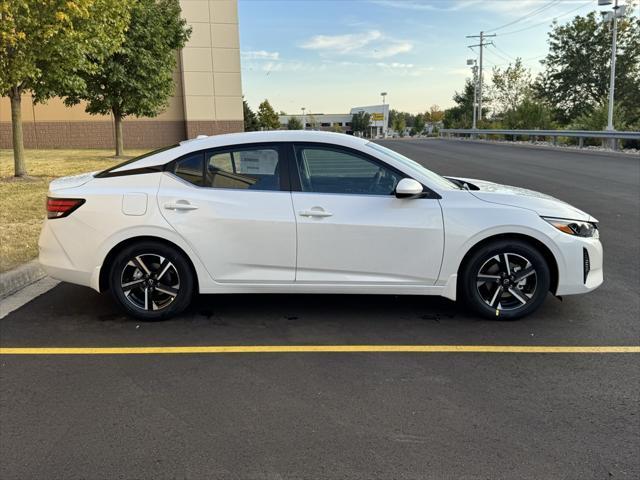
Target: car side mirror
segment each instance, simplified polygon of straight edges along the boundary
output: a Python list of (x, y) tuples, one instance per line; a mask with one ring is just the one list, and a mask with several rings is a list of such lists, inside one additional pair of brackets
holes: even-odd
[(423, 187), (421, 183), (411, 178), (402, 178), (398, 183), (395, 190), (395, 196), (398, 198), (415, 198), (421, 196), (423, 193)]

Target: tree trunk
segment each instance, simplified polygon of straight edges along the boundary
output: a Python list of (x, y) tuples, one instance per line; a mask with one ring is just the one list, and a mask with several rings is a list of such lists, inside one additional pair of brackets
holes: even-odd
[(14, 157), (14, 175), (17, 177), (23, 177), (27, 175), (24, 154), (23, 134), (21, 112), (21, 91), (17, 88), (12, 88), (10, 94), (11, 113), (12, 125), (12, 137)]
[(116, 157), (120, 157), (123, 156), (124, 150), (123, 146), (122, 125), (122, 115), (114, 111), (113, 113), (114, 117), (115, 129)]

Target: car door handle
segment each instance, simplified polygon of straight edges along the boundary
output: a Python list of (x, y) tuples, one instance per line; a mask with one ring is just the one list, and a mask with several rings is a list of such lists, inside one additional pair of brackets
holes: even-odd
[(329, 217), (333, 215), (331, 212), (325, 211), (324, 209), (317, 207), (315, 207), (309, 210), (303, 210), (298, 212), (299, 215), (305, 217)]
[(170, 203), (172, 202), (164, 204), (164, 208), (170, 210), (183, 210), (187, 211), (191, 210), (195, 210), (199, 208), (198, 206), (191, 204), (187, 202), (182, 202), (178, 201), (180, 202)]

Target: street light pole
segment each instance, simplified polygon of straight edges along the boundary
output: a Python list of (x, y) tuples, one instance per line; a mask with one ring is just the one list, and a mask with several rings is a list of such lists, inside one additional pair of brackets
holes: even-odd
[(302, 113), (302, 120), (303, 130), (306, 130), (306, 121), (305, 112), (306, 108), (305, 107), (301, 107)]

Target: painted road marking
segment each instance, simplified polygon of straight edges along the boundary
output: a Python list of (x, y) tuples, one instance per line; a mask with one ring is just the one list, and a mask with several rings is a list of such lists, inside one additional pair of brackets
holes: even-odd
[(163, 346), (141, 347), (30, 347), (22, 348), (0, 347), (0, 355), (121, 355), (158, 354), (213, 354), (236, 353), (353, 353), (362, 352), (383, 353), (390, 352), (413, 353), (545, 353), (585, 353), (596, 354), (619, 353), (640, 353), (640, 346), (532, 346), (480, 345), (285, 345), (281, 346)]

